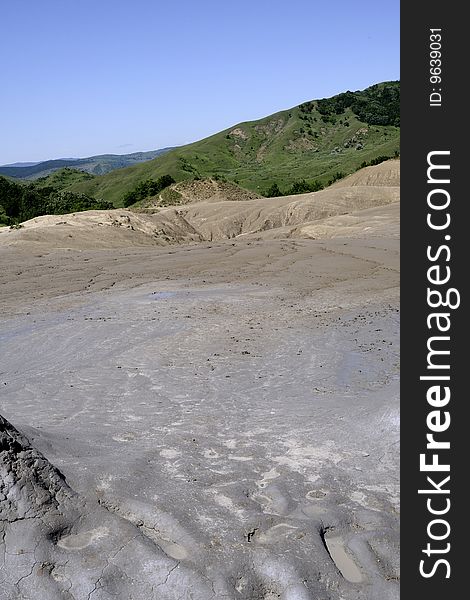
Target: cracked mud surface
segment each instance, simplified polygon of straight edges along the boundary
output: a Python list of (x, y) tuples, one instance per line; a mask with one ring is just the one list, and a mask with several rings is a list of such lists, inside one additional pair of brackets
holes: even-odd
[(5, 248), (1, 251), (2, 312), (0, 385), (2, 394), (0, 430), (1, 600), (221, 599), (242, 600), (396, 600), (398, 592), (398, 240), (378, 237), (371, 239), (241, 241), (176, 247), (81, 251)]

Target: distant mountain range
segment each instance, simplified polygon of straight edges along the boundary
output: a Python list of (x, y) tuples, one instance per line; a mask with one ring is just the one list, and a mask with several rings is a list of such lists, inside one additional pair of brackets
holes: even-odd
[(121, 155), (108, 154), (82, 158), (68, 158), (56, 159), (38, 162), (21, 162), (0, 166), (0, 174), (19, 179), (32, 180), (47, 176), (64, 167), (69, 167), (96, 175), (103, 175), (117, 169), (130, 166), (147, 161), (151, 160), (173, 149), (174, 148), (165, 148), (146, 152), (137, 152), (129, 154)]
[[(36, 165), (40, 163), (42, 161), (37, 161), (35, 162), (17, 162), (9, 164), (1, 165), (0, 164), (0, 168), (5, 167), (28, 167)], [(66, 159), (60, 159), (63, 160), (68, 160)], [(76, 160), (74, 159), (69, 159), (72, 160)]]

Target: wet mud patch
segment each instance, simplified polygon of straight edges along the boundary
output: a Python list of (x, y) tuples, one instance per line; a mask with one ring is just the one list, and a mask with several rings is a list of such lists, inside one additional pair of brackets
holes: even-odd
[(361, 571), (350, 553), (342, 536), (331, 530), (326, 529), (321, 532), (322, 541), (331, 559), (343, 577), (343, 578), (352, 583), (362, 583), (364, 578)]

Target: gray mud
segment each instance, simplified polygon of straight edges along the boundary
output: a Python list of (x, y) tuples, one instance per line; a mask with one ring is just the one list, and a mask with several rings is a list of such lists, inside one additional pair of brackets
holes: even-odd
[[(398, 307), (397, 242), (340, 242), (277, 242), (240, 246), (224, 244), (198, 250), (193, 261), (182, 247), (166, 252), (146, 249), (119, 253), (120, 267), (116, 269), (116, 252), (19, 255), (16, 266), (30, 279), (38, 267), (50, 266), (50, 278), (39, 280), (36, 297), (20, 295), (21, 285), (5, 270), (5, 316), (2, 323), (1, 399), (1, 429), (0, 466), (2, 470), (0, 580), (0, 600), (222, 599), (243, 600), (389, 600), (398, 598)], [(63, 286), (72, 272), (76, 275), (70, 289)], [(92, 273), (101, 283), (85, 287)]]

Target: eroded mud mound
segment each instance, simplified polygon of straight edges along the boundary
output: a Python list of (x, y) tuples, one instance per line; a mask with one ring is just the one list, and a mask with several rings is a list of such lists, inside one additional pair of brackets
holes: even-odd
[[(5, 419), (0, 416), (0, 524), (2, 555), (0, 566), (0, 600), (48, 600), (57, 599), (80, 600), (117, 598), (128, 599), (160, 598), (164, 599), (189, 598), (207, 599), (215, 597), (211, 587), (196, 574), (191, 572), (166, 554), (128, 520), (119, 517), (95, 503), (80, 497), (67, 484), (62, 474)], [(169, 576), (178, 568), (171, 581)]]
[(74, 494), (65, 481), (61, 473), (46, 460), (43, 455), (29, 445), (28, 440), (21, 434), (5, 419), (0, 414), (0, 513), (2, 520), (11, 523), (25, 519), (43, 518), (47, 515), (59, 516), (61, 507), (74, 498)]
[[(318, 239), (349, 235), (358, 236), (365, 235), (370, 236), (377, 227), (381, 228), (392, 204), (398, 211), (399, 191), (399, 160), (394, 160), (363, 169), (328, 188), (317, 192), (274, 198), (263, 198), (231, 184), (209, 180), (178, 183), (164, 191), (165, 199), (150, 199), (150, 208), (103, 210), (87, 211), (65, 215), (47, 215), (34, 218), (22, 224), (19, 229), (0, 228), (0, 246), (22, 246), (26, 244), (44, 248), (81, 250), (146, 246), (159, 246), (228, 240), (241, 237), (256, 236), (275, 238), (313, 238)], [(365, 217), (360, 213), (369, 210)]]

